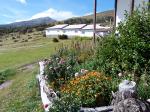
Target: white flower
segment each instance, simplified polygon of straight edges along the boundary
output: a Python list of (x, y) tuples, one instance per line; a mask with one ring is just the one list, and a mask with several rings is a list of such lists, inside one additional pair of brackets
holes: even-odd
[(68, 65), (67, 70), (71, 68), (71, 66), (69, 66)]
[(83, 74), (85, 74), (89, 71), (84, 69), (83, 69), (82, 68), (80, 72)]
[(119, 73), (118, 76), (121, 77), (124, 75), (121, 73)]
[(59, 59), (60, 58), (56, 58), (57, 62)]
[(75, 77), (78, 77), (79, 75), (78, 71), (76, 74), (75, 72)]

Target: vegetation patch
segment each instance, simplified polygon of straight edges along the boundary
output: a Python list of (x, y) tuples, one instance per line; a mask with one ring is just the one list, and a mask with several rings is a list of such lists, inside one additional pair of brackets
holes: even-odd
[[(62, 57), (68, 62), (70, 54), (74, 54), (74, 59), (77, 64), (73, 65), (72, 73), (68, 72), (66, 68), (72, 65), (68, 63), (66, 67), (64, 62), (62, 65), (65, 68), (63, 72), (59, 73), (60, 68), (56, 66), (50, 67), (49, 65), (46, 67), (51, 68), (46, 70), (50, 71), (47, 77), (53, 77), (49, 85), (57, 91), (60, 91), (61, 95), (60, 99), (56, 101), (50, 111), (54, 112), (58, 111), (59, 112), (63, 111), (68, 112), (75, 112), (79, 110), (80, 106), (84, 107), (92, 107), (106, 105), (110, 105), (111, 95), (111, 91), (116, 91), (120, 82), (125, 79), (132, 80), (136, 82), (138, 87), (137, 89), (139, 98), (145, 100), (150, 97), (150, 91), (148, 87), (150, 86), (149, 81), (149, 76), (150, 72), (148, 68), (150, 68), (150, 60), (149, 56), (150, 52), (150, 42), (149, 38), (150, 36), (150, 13), (145, 9), (141, 11), (136, 10), (132, 15), (126, 15), (126, 19), (124, 22), (120, 23), (118, 27), (119, 35), (116, 35), (115, 32), (108, 36), (100, 39), (96, 42), (97, 46), (90, 46), (90, 44), (85, 44), (84, 48), (79, 42), (74, 43), (68, 50), (64, 49), (60, 54), (63, 54), (58, 62), (56, 60), (55, 62), (59, 63)], [(77, 72), (83, 69), (89, 69), (89, 73), (81, 74)], [(51, 69), (56, 69), (53, 75)], [(58, 83), (62, 83), (56, 87), (54, 85)], [(142, 79), (143, 74), (145, 78)], [(55, 78), (56, 75), (60, 76)], [(95, 48), (92, 50), (89, 48)], [(73, 72), (76, 75), (72, 75)], [(52, 80), (56, 78), (57, 80)], [(66, 76), (65, 78), (62, 76)], [(147, 93), (147, 95), (143, 94)]]
[(1, 112), (13, 112), (11, 111), (18, 112), (43, 112), (38, 89), (37, 86), (35, 77), (37, 73), (37, 69), (35, 68), (36, 69), (22, 71), (17, 73), (13, 78), (14, 81), (10, 87), (3, 89), (5, 90), (0, 91), (0, 108)]
[(9, 77), (11, 77), (16, 74), (16, 70), (14, 69), (7, 69), (5, 70), (0, 72), (0, 84), (1, 84), (6, 81)]
[(62, 40), (68, 39), (68, 36), (66, 35), (58, 35), (58, 38)]
[(107, 77), (102, 74), (98, 72), (89, 72), (84, 75), (77, 77), (69, 81), (69, 83), (65, 86), (61, 88), (61, 91), (66, 94), (75, 95), (78, 99), (78, 100), (82, 102), (82, 106), (85, 107), (92, 107), (105, 106), (109, 104), (111, 95), (111, 78), (109, 77)]
[(53, 38), (52, 41), (56, 43), (60, 41), (56, 38)]

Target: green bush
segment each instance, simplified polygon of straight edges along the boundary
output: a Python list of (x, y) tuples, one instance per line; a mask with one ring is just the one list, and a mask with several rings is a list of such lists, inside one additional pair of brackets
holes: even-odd
[(12, 37), (13, 40), (17, 38), (13, 37)]
[(150, 86), (149, 88), (150, 85), (145, 85), (145, 83), (141, 82), (140, 82), (137, 89), (138, 97), (142, 99), (142, 100), (146, 100), (150, 98)]
[(139, 10), (134, 11), (132, 15), (127, 15), (126, 13), (126, 18), (124, 22), (120, 23), (118, 27), (119, 36), (118, 37), (113, 34), (107, 37), (102, 39), (99, 44), (97, 50), (96, 60), (98, 68), (107, 74), (111, 74), (115, 75), (121, 72), (126, 73), (124, 72), (132, 73), (139, 77), (141, 75), (145, 73), (150, 74), (150, 70), (148, 69), (150, 66), (150, 37), (150, 12), (145, 9), (141, 10), (143, 11), (137, 11)]
[(53, 38), (52, 41), (54, 42), (58, 42), (60, 41), (56, 38)]
[(28, 39), (27, 39), (25, 40), (24, 41), (24, 42), (28, 42)]
[(68, 39), (68, 36), (66, 35), (58, 35), (58, 38), (62, 40)]
[(49, 111), (52, 112), (79, 112), (81, 106), (81, 102), (78, 98), (78, 97), (75, 96), (70, 94), (65, 94), (65, 95), (60, 98), (60, 99), (55, 101), (53, 106), (52, 109), (51, 107)]
[(18, 42), (20, 40), (14, 40), (14, 42)]
[(137, 89), (138, 97), (142, 99), (142, 100), (146, 100), (150, 98), (150, 75), (146, 74), (148, 75), (145, 74), (143, 75), (142, 75), (140, 79), (141, 79), (138, 85)]
[(12, 76), (16, 74), (16, 70), (12, 69), (7, 69), (5, 70), (0, 72), (0, 84), (1, 84), (7, 80), (8, 78), (8, 77)]

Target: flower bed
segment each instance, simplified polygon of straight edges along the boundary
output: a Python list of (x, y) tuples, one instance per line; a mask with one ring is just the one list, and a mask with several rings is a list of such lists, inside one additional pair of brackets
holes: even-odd
[(80, 76), (79, 76), (69, 81), (65, 86), (61, 87), (61, 92), (64, 94), (71, 94), (76, 96), (81, 103), (83, 107), (92, 107), (108, 105), (110, 100), (111, 90), (110, 86), (111, 82), (111, 78), (109, 77), (107, 77), (102, 74), (98, 72), (89, 72), (84, 75)]

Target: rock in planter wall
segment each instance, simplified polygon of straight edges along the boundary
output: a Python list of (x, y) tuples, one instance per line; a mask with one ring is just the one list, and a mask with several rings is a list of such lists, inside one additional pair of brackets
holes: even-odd
[(124, 81), (120, 84), (119, 85), (119, 91), (115, 93), (113, 93), (113, 99), (111, 104), (115, 107), (113, 107), (113, 112), (150, 112), (150, 104), (148, 102), (140, 100), (137, 98), (136, 83), (132, 81), (131, 82), (126, 80)]
[(117, 105), (119, 102), (128, 98), (137, 98), (137, 96), (136, 92), (126, 91), (128, 90), (124, 91), (121, 92), (117, 91), (118, 92), (113, 93), (113, 99), (111, 103), (111, 105)]
[(114, 93), (112, 93), (113, 99), (111, 103), (111, 105), (115, 105), (119, 103), (119, 102), (128, 98), (137, 98), (136, 87), (136, 83), (132, 81), (124, 80), (125, 81), (121, 81), (123, 82), (119, 84), (119, 91), (118, 91)]
[(119, 85), (119, 92), (128, 91), (130, 91), (134, 93), (134, 91), (135, 93), (137, 88), (136, 87), (136, 83), (133, 81), (123, 80)]
[(138, 99), (133, 98), (130, 98), (123, 100), (119, 102), (119, 103), (114, 106), (113, 112), (150, 112), (150, 105), (146, 102), (142, 101)]

